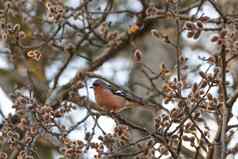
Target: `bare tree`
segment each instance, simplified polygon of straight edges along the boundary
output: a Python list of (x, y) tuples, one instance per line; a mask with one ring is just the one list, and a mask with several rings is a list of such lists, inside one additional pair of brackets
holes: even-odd
[[(238, 14), (229, 12), (237, 5), (236, 1), (229, 2), (208, 0), (191, 1), (187, 0), (138, 0), (130, 1), (108, 0), (80, 0), (76, 1), (50, 0), (40, 0), (36, 1), (24, 0), (1, 0), (0, 7), (1, 54), (8, 63), (8, 67), (0, 69), (0, 81), (1, 87), (13, 103), (14, 113), (10, 114), (4, 114), (7, 105), (2, 105), (0, 113), (2, 118), (0, 140), (1, 147), (0, 154), (1, 159), (10, 159), (53, 158), (52, 151), (64, 158), (89, 158), (93, 153), (93, 158), (113, 158), (117, 159), (126, 158), (146, 159), (161, 158), (205, 158), (222, 159), (237, 155), (238, 149), (236, 138), (238, 124), (237, 119), (236, 100), (238, 96), (237, 82), (238, 28), (237, 20)], [(90, 85), (94, 79), (99, 79), (105, 82), (113, 88), (123, 90), (132, 101), (139, 97), (143, 106), (124, 110), (120, 112), (108, 112), (92, 100), (90, 93)], [(128, 80), (123, 84), (118, 84), (115, 75), (119, 67), (114, 60), (120, 57), (129, 63), (126, 69)], [(74, 77), (66, 82), (62, 80), (74, 62), (79, 60), (76, 74), (70, 73)], [(108, 63), (113, 69), (113, 74), (110, 79), (105, 73), (97, 73)], [(115, 121), (115, 126), (113, 132), (108, 132), (102, 127)], [(45, 71), (60, 62), (55, 73)], [(80, 119), (76, 121), (72, 118), (75, 111)], [(213, 17), (211, 12), (207, 13), (206, 6), (218, 16)], [(105, 122), (99, 122), (105, 116), (110, 118)], [(155, 109), (151, 112), (146, 109), (151, 106)], [(199, 52), (205, 53), (204, 57), (200, 56)], [(77, 139), (71, 139), (73, 133)], [(87, 92), (82, 95), (81, 91)]]

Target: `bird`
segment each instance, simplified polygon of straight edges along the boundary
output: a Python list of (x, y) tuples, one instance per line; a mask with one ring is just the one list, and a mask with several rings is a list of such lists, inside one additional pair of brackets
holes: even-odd
[(91, 88), (95, 89), (94, 90), (94, 91), (96, 102), (100, 107), (107, 111), (116, 113), (129, 108), (140, 106), (144, 106), (145, 104), (142, 98), (135, 95), (130, 94), (126, 92), (127, 91), (112, 89), (114, 88), (110, 85), (104, 82), (103, 80), (98, 79), (94, 81)]

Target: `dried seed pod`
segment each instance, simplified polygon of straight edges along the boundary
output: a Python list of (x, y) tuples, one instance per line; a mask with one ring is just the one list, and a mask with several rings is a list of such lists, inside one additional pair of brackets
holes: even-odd
[(213, 42), (217, 42), (219, 38), (218, 36), (213, 36), (211, 40)]
[(8, 35), (5, 31), (1, 31), (1, 36), (2, 40), (7, 40), (8, 36)]
[(226, 38), (224, 37), (226, 36), (228, 31), (226, 30), (222, 30), (220, 33), (220, 37), (222, 38)]
[(158, 12), (158, 8), (155, 7), (155, 6), (151, 6), (147, 8), (145, 12), (146, 14), (146, 16), (153, 16), (157, 14)]
[(8, 155), (4, 152), (0, 152), (0, 159), (7, 159), (8, 157)]
[(198, 39), (199, 38), (201, 34), (201, 30), (197, 30), (194, 35), (193, 37), (194, 39)]
[(199, 20), (202, 22), (206, 22), (210, 19), (209, 18), (208, 16), (203, 16), (199, 17)]
[(187, 31), (187, 36), (188, 38), (192, 38), (194, 36), (194, 32), (193, 31), (189, 31), (188, 33)]
[(115, 32), (108, 32), (106, 39), (109, 41), (114, 40), (116, 40), (118, 38), (119, 34), (117, 31), (113, 31)]
[(208, 100), (213, 100), (213, 98), (212, 94), (208, 93), (207, 96)]
[(37, 55), (36, 53), (34, 58), (36, 61), (40, 61), (42, 54), (39, 52), (37, 52)]
[(194, 93), (198, 90), (198, 86), (197, 83), (194, 83), (192, 87), (192, 93)]
[(133, 61), (136, 63), (140, 63), (142, 60), (143, 54), (141, 50), (139, 49), (135, 49), (133, 53)]
[(195, 27), (193, 23), (186, 23), (185, 25), (188, 30), (191, 30)]
[(31, 51), (28, 51), (26, 55), (28, 56), (26, 57), (33, 58), (34, 57), (34, 53), (33, 50), (29, 50)]
[(201, 30), (203, 27), (203, 26), (202, 22), (198, 21), (196, 24)]

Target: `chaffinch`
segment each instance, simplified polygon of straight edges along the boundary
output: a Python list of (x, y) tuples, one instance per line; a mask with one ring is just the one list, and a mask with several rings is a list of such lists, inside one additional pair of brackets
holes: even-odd
[(143, 99), (139, 97), (134, 95), (130, 95), (124, 91), (119, 90), (115, 90), (109, 85), (104, 82), (105, 81), (99, 80), (95, 80), (92, 86), (92, 87), (94, 90), (95, 97), (96, 99), (96, 103), (105, 110), (107, 111), (114, 112), (119, 112), (125, 109), (138, 106), (143, 106), (144, 104)]

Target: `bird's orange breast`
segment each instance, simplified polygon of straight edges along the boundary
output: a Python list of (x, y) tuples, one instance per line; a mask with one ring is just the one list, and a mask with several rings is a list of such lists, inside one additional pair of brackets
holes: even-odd
[(108, 111), (111, 111), (116, 112), (121, 109), (121, 108), (125, 106), (126, 100), (122, 97), (115, 95), (109, 90), (98, 87), (99, 88), (95, 88), (95, 95), (96, 101), (98, 105), (104, 108)]

